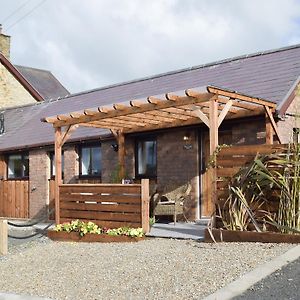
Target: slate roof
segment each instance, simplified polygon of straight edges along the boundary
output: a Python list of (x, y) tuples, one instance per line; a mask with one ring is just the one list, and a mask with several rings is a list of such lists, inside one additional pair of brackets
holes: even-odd
[(50, 71), (34, 68), (22, 66), (15, 65), (16, 68), (26, 79), (40, 94), (45, 100), (50, 99), (56, 99), (60, 97), (64, 97), (70, 94), (68, 90), (64, 87)]
[[(229, 89), (245, 94), (266, 99), (281, 105), (288, 94), (297, 81), (300, 74), (300, 44), (294, 46), (248, 55), (233, 58), (208, 64), (162, 74), (137, 80), (109, 86), (76, 94), (54, 101), (47, 101), (33, 105), (5, 110), (5, 116), (6, 132), (0, 138), (0, 151), (52, 144), (54, 136), (52, 125), (40, 122), (41, 118), (99, 106), (128, 101), (154, 95), (196, 87), (211, 85)], [(72, 135), (72, 139), (83, 139), (110, 134), (107, 130), (84, 128), (80, 128)]]

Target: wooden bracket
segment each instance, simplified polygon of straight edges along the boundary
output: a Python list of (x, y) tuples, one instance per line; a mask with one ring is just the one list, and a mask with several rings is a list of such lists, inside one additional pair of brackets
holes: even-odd
[(200, 118), (203, 123), (209, 128), (210, 128), (209, 120), (207, 116), (198, 108), (199, 109), (194, 110), (194, 114), (199, 118)]
[(268, 116), (274, 131), (280, 143), (281, 144), (282, 144), (282, 140), (279, 134), (278, 128), (274, 119), (271, 111), (269, 107), (268, 106), (264, 106), (266, 112)]
[(61, 148), (63, 146), (72, 133), (77, 127), (78, 129), (78, 125), (69, 125), (63, 134), (63, 135), (60, 140), (59, 143)]
[(218, 118), (218, 127), (219, 127), (225, 118), (231, 107), (232, 107), (233, 101), (230, 99), (225, 105)]

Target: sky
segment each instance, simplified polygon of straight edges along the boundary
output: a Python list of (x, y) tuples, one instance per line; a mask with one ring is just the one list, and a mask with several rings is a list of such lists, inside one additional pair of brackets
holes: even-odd
[(11, 36), (11, 61), (15, 64), (51, 70), (69, 91), (74, 93), (170, 71), (199, 65), (226, 58), (300, 43), (300, 0), (153, 0), (0, 0), (0, 21), (3, 25), (3, 32)]

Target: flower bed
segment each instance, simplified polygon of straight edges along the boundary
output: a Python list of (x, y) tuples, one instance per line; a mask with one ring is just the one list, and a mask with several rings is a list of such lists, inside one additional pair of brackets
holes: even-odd
[(210, 233), (208, 229), (205, 229), (205, 242), (214, 242), (210, 234), (212, 234), (216, 242), (251, 242), (274, 243), (300, 243), (300, 234), (288, 234), (269, 232), (242, 231), (237, 231), (218, 229), (210, 229)]
[(69, 223), (65, 223), (56, 225), (54, 230), (48, 230), (48, 237), (53, 240), (62, 241), (92, 242), (135, 242), (143, 239), (144, 235), (142, 228), (133, 228), (123, 227), (115, 229), (102, 228), (92, 222), (84, 222), (76, 220)]

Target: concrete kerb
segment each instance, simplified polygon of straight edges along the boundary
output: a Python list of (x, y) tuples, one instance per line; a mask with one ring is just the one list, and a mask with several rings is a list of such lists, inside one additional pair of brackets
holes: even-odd
[(291, 262), (299, 258), (300, 256), (300, 245), (298, 245), (289, 250), (283, 254), (264, 264), (247, 273), (240, 278), (232, 282), (223, 288), (208, 296), (202, 300), (228, 300), (240, 295), (252, 286), (269, 275)]
[(34, 296), (24, 295), (10, 294), (4, 293), (0, 293), (0, 300), (52, 300), (49, 298), (45, 298)]

